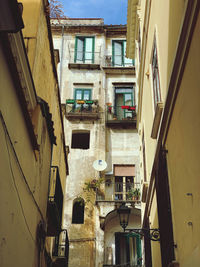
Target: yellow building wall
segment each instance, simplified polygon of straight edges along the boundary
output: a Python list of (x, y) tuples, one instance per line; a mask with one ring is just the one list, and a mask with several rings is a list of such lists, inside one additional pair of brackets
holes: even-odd
[[(137, 74), (139, 87), (139, 98), (142, 100), (139, 103), (139, 114), (141, 113), (139, 128), (141, 146), (142, 148), (142, 137), (144, 132), (144, 138), (145, 144), (147, 180), (150, 180), (155, 154), (157, 144), (157, 140), (151, 138), (151, 134), (155, 112), (154, 110), (153, 93), (152, 72), (152, 68), (151, 64), (152, 60), (152, 53), (154, 37), (156, 37), (157, 52), (161, 94), (162, 101), (165, 102), (169, 83), (177, 47), (180, 31), (182, 26), (185, 9), (188, 1), (179, 0), (175, 1), (171, 0), (167, 1), (151, 0), (153, 1), (140, 1), (138, 11), (139, 18), (138, 23), (140, 27), (141, 39), (141, 52), (145, 58), (143, 66), (138, 57), (139, 55), (138, 46), (135, 54), (137, 62), (141, 64), (136, 68), (138, 72)], [(161, 266), (159, 243), (152, 242), (152, 252), (153, 266)], [(157, 217), (157, 212), (156, 197), (155, 194), (152, 198), (152, 205), (150, 213), (150, 220), (153, 226), (154, 227), (158, 226)], [(141, 152), (142, 173), (144, 172), (142, 149)], [(142, 215), (144, 215), (145, 205), (144, 203), (142, 206)], [(128, 41), (127, 45), (132, 45), (132, 43)], [(174, 161), (178, 155), (176, 154), (173, 159)], [(180, 136), (175, 139), (173, 135), (174, 140), (178, 139), (179, 141)], [(148, 12), (150, 12), (149, 19), (148, 18)], [(184, 265), (188, 267), (193, 265)], [(174, 129), (175, 125), (171, 128)], [(177, 189), (177, 183), (175, 187)]]
[(37, 134), (42, 136), (39, 155), (37, 158), (32, 147), (22, 111), (15, 89), (15, 84), (12, 80), (7, 63), (0, 45), (0, 57), (1, 67), (0, 78), (1, 82), (0, 99), (0, 111), (2, 115), (0, 118), (0, 159), (1, 167), (0, 190), (1, 215), (0, 222), (0, 237), (1, 241), (0, 258), (0, 267), (21, 266), (38, 266), (37, 255), (36, 229), (39, 222), (46, 217), (46, 208), (47, 204), (49, 172), (51, 157), (51, 146), (47, 130), (46, 122), (40, 110), (39, 116), (42, 118), (42, 125), (41, 129)]
[[(24, 32), (24, 38), (32, 36), (36, 39), (34, 60), (34, 64), (32, 70), (33, 77), (37, 94), (40, 97), (48, 103), (54, 124), (53, 126), (55, 131), (56, 141), (57, 145), (53, 147), (53, 154), (52, 165), (58, 166), (60, 174), (63, 191), (63, 193), (65, 192), (66, 168), (64, 153), (65, 147), (64, 149), (63, 141), (64, 135), (62, 127), (62, 115), (60, 111), (60, 100), (57, 76), (54, 72), (52, 57), (49, 38), (48, 34), (48, 26), (47, 24), (44, 4), (42, 0), (37, 0), (33, 1), (31, 5), (29, 0), (23, 0), (24, 9), (23, 16), (25, 27)], [(28, 47), (27, 50), (30, 59), (33, 48), (30, 52)], [(32, 15), (34, 9), (35, 16)]]
[(200, 63), (198, 59), (200, 58), (200, 42), (199, 38), (200, 32), (200, 16), (199, 18), (194, 33), (189, 54), (174, 111), (167, 139), (168, 159), (169, 176), (173, 221), (175, 243), (177, 243), (176, 255), (181, 267), (198, 267), (200, 264), (200, 243), (199, 239), (200, 233), (199, 225), (200, 221), (199, 209), (200, 197), (200, 181), (199, 177), (200, 169), (199, 159), (200, 143), (200, 119), (199, 121), (200, 107), (199, 103), (200, 95), (199, 85), (200, 83), (200, 74), (199, 76)]

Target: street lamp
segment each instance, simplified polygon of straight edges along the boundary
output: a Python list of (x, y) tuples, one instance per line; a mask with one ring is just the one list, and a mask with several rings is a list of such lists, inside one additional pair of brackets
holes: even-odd
[(123, 229), (124, 231), (133, 232), (139, 234), (140, 236), (144, 236), (144, 237), (153, 241), (160, 241), (160, 233), (159, 229), (156, 228), (152, 229), (146, 228), (130, 229), (126, 229), (128, 225), (129, 217), (131, 210), (131, 209), (126, 206), (124, 201), (122, 204), (117, 210), (118, 216), (119, 214), (120, 225)]
[(129, 217), (131, 210), (131, 209), (126, 206), (125, 207), (125, 203), (121, 203), (123, 204), (117, 209), (117, 214), (118, 212), (121, 227), (124, 229), (124, 233), (125, 231), (125, 230), (128, 225)]

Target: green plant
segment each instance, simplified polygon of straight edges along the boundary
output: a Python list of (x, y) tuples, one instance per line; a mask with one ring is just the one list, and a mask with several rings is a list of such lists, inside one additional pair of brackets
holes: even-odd
[(103, 178), (99, 178), (97, 181), (97, 179), (93, 179), (88, 182), (85, 182), (84, 184), (83, 191), (86, 192), (91, 192), (92, 190), (95, 191), (98, 189), (100, 189), (100, 185), (104, 182), (104, 179)]
[(127, 193), (127, 199), (130, 200), (134, 200), (132, 199), (137, 200), (140, 198), (140, 190), (141, 189), (132, 187)]
[(104, 182), (104, 178), (98, 178), (100, 179), (95, 179), (89, 180), (89, 181), (84, 183), (83, 191), (85, 194), (86, 198), (86, 202), (93, 202), (90, 200), (94, 199), (95, 194), (94, 194), (95, 192), (101, 194), (100, 192), (102, 192), (100, 188), (102, 183)]

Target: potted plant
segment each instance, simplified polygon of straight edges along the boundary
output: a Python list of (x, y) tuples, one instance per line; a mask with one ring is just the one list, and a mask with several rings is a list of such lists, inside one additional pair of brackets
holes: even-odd
[(139, 200), (140, 198), (140, 189), (139, 188), (135, 188), (134, 190), (133, 199), (135, 200)]
[(131, 188), (127, 193), (127, 200), (139, 200), (140, 198), (140, 189), (138, 188)]

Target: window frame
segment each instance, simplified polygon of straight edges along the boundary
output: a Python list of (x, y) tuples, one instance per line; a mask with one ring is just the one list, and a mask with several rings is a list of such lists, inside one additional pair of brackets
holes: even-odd
[[(117, 66), (121, 67), (134, 66), (134, 61), (133, 59), (131, 64), (129, 64), (125, 63), (126, 54), (125, 51), (125, 44), (127, 41), (123, 39), (124, 40), (120, 39), (122, 40), (115, 39), (117, 40), (112, 40), (112, 66), (116, 67)], [(115, 46), (114, 44), (116, 43), (120, 43), (121, 45), (121, 50), (122, 54), (121, 59), (122, 64), (120, 65), (116, 65), (115, 62)]]
[[(84, 91), (89, 91), (89, 100), (91, 100), (92, 90), (93, 89), (87, 88), (75, 88), (74, 93), (74, 99), (77, 100), (85, 100), (83, 99), (84, 95)], [(81, 91), (81, 99), (76, 98), (76, 93), (77, 91)]]
[[(114, 176), (114, 199), (116, 200), (120, 200), (127, 201), (127, 195), (130, 189), (129, 186), (134, 187), (135, 181), (135, 176)], [(117, 178), (121, 178), (122, 180), (122, 182), (117, 181), (116, 182)], [(127, 182), (128, 179), (132, 179), (132, 182)], [(117, 187), (121, 190), (121, 191), (117, 191)], [(121, 197), (121, 198), (119, 197), (120, 195)]]
[[(131, 94), (131, 106), (135, 106), (135, 86), (123, 87), (124, 86), (118, 87), (116, 86), (114, 89), (114, 93), (115, 99), (114, 104), (115, 102), (115, 106), (116, 116), (117, 114), (117, 108), (118, 108), (116, 100), (117, 99), (116, 96), (118, 94), (123, 94), (123, 105), (126, 105), (125, 100), (125, 95), (127, 94)], [(123, 92), (119, 93), (115, 92), (119, 89), (130, 89), (133, 91), (129, 92)], [(127, 111), (125, 108), (123, 112), (123, 117), (126, 118), (126, 114), (129, 114), (130, 112), (131, 111)]]
[(160, 79), (159, 69), (158, 58), (158, 52), (156, 38), (155, 36), (154, 39), (152, 51), (151, 63), (152, 79), (153, 92), (154, 106), (154, 110), (156, 110), (157, 103), (161, 102), (162, 100), (161, 96)]
[[(92, 58), (90, 63), (88, 62), (86, 62), (88, 64), (92, 64), (94, 63), (94, 59), (95, 47), (95, 36), (76, 36), (75, 39), (75, 45), (74, 58), (74, 62), (77, 63), (85, 63), (85, 61), (86, 61), (85, 56), (86, 52), (85, 47), (86, 49), (86, 39), (89, 38), (87, 39), (92, 39)], [(81, 62), (77, 62), (77, 51), (78, 39), (82, 39), (84, 43), (83, 46), (83, 61)]]

